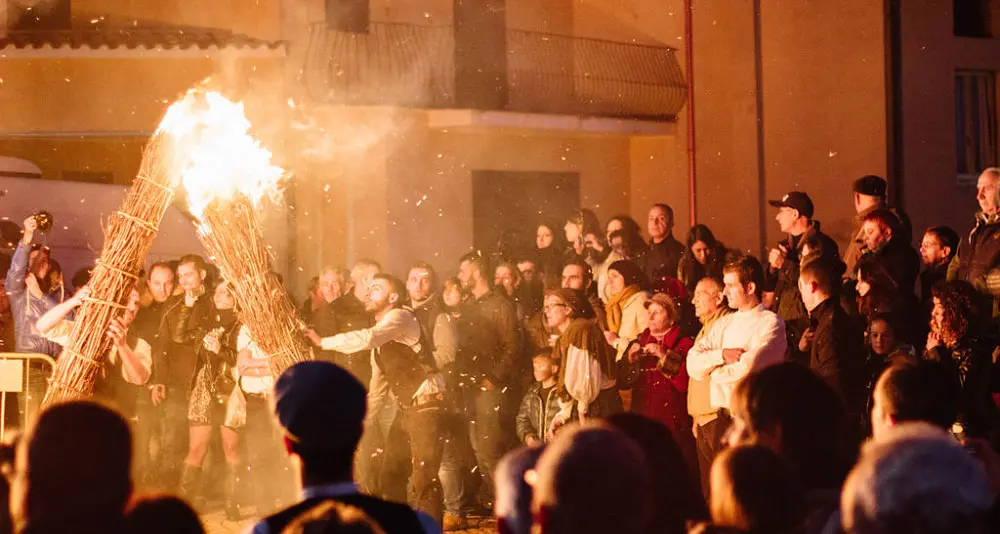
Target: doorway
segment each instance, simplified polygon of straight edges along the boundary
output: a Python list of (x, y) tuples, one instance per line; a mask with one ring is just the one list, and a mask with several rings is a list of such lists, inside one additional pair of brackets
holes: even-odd
[(474, 247), (484, 255), (514, 259), (523, 257), (534, 251), (537, 225), (544, 222), (554, 225), (553, 231), (561, 234), (567, 216), (579, 208), (580, 198), (579, 173), (480, 171), (473, 171)]

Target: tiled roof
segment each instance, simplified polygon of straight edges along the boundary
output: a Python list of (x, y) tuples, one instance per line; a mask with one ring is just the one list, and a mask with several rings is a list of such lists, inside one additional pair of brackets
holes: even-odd
[(0, 50), (61, 49), (158, 50), (214, 51), (223, 49), (260, 50), (276, 51), (284, 47), (284, 43), (280, 41), (269, 41), (221, 30), (209, 29), (164, 29), (146, 28), (100, 29), (89, 28), (81, 30), (39, 31), (13, 31), (4, 35), (0, 32)]

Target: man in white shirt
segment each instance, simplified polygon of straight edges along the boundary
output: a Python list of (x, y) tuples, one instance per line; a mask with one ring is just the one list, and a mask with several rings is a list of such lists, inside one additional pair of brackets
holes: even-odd
[[(422, 346), (422, 330), (414, 312), (402, 306), (408, 294), (405, 285), (402, 281), (388, 274), (378, 274), (372, 280), (365, 309), (374, 314), (376, 322), (373, 327), (321, 338), (313, 331), (306, 332), (312, 341), (324, 350), (332, 350), (347, 354), (371, 349), (372, 376), (368, 396), (369, 412), (376, 415), (384, 402), (398, 402), (401, 416), (393, 423), (386, 449), (394, 447), (399, 441), (392, 438), (395, 433), (405, 431), (409, 436), (413, 470), (412, 477), (418, 508), (440, 522), (443, 514), (442, 494), (438, 474), (441, 462), (443, 445), (441, 435), (445, 386), (444, 377), (436, 368), (432, 354)], [(391, 456), (393, 451), (387, 450), (385, 456)]]
[(239, 386), (245, 398), (246, 420), (240, 436), (246, 446), (249, 468), (249, 480), (258, 515), (273, 512), (275, 501), (287, 497), (291, 482), (281, 473), (282, 451), (276, 441), (276, 436), (270, 404), (275, 382), (268, 364), (268, 355), (251, 339), (248, 327), (241, 325), (237, 340), (237, 365)]
[(687, 364), (689, 374), (693, 380), (710, 379), (710, 402), (713, 407), (728, 410), (733, 392), (738, 383), (750, 373), (784, 360), (787, 347), (783, 321), (761, 304), (764, 274), (762, 266), (757, 259), (750, 255), (725, 265), (723, 272), (724, 292), (730, 306), (735, 312), (719, 320), (717, 327), (699, 340), (688, 353)]
[[(104, 367), (94, 386), (93, 399), (112, 405), (128, 419), (135, 417), (135, 402), (140, 390), (137, 386), (142, 386), (149, 380), (152, 364), (152, 351), (149, 343), (135, 335), (129, 328), (139, 309), (140, 299), (139, 292), (133, 289), (124, 313), (119, 317), (113, 318), (106, 334), (112, 341), (112, 347), (103, 363)], [(57, 305), (39, 318), (35, 326), (42, 337), (64, 347), (70, 343), (74, 322), (66, 318), (90, 296), (90, 287), (84, 286), (71, 298)]]

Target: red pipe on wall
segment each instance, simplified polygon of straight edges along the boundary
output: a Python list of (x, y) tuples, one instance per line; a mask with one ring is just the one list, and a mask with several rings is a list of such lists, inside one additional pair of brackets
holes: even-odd
[(685, 34), (684, 40), (685, 44), (685, 59), (687, 79), (687, 129), (688, 151), (688, 176), (690, 225), (693, 226), (697, 223), (696, 210), (696, 172), (695, 159), (696, 161), (694, 98), (694, 55), (692, 38), (693, 34), (693, 23), (692, 0), (684, 0)]

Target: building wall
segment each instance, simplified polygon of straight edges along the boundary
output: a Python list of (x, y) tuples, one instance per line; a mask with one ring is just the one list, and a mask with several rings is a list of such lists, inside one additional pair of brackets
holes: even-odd
[[(841, 243), (847, 242), (854, 212), (851, 188), (853, 180), (867, 174), (887, 175), (887, 116), (884, 19), (882, 2), (830, 2), (822, 0), (764, 0), (761, 21), (763, 66), (764, 149), (767, 199), (779, 198), (790, 190), (807, 190), (816, 205), (816, 216), (827, 232)], [(772, 221), (773, 208), (768, 209), (767, 243), (774, 243), (781, 239), (777, 224)]]
[(902, 162), (901, 173), (903, 177), (901, 203), (910, 216), (917, 236), (927, 226), (945, 224), (961, 232), (967, 231), (978, 208), (973, 187), (958, 187), (957, 168), (954, 77), (956, 69), (1000, 71), (1000, 39), (974, 39), (953, 36), (952, 2), (945, 0), (930, 0), (925, 2), (901, 2), (901, 18)]
[(193, 26), (225, 29), (263, 39), (274, 40), (281, 39), (281, 0), (155, 0), (72, 0), (72, 12), (74, 17), (85, 22), (102, 16), (106, 17), (112, 26), (131, 25), (132, 22), (168, 25)]
[[(324, 162), (315, 162), (296, 176), (296, 191), (300, 264), (306, 272), (313, 272), (326, 264), (348, 265), (360, 257), (373, 257), (394, 272), (400, 273), (412, 262), (419, 259), (432, 263), (444, 273), (454, 274), (457, 258), (473, 247), (472, 171), (484, 170), (527, 172), (579, 172), (581, 205), (593, 208), (603, 220), (617, 213), (631, 211), (629, 188), (632, 158), (628, 136), (563, 134), (464, 127), (441, 129), (429, 128), (425, 111), (382, 108), (339, 109), (329, 116), (348, 131), (355, 127), (364, 131), (365, 125), (380, 124), (385, 126), (362, 135), (370, 141), (354, 147), (339, 146)], [(531, 226), (538, 221), (522, 221)]]
[(0, 126), (0, 155), (19, 157), (33, 162), (41, 168), (45, 179), (62, 179), (65, 171), (111, 172), (115, 184), (130, 184), (138, 170), (148, 135), (155, 130), (168, 105), (190, 87), (208, 76), (225, 71), (228, 83), (224, 84), (237, 95), (250, 91), (257, 84), (280, 82), (280, 59), (268, 59), (230, 62), (227, 68), (210, 59), (102, 59), (96, 58), (32, 59), (0, 58), (0, 109), (4, 110)]
[[(816, 217), (823, 222), (823, 228), (841, 242), (846, 241), (854, 213), (850, 195), (850, 182), (864, 174), (886, 174), (886, 114), (883, 19), (880, 2), (826, 2), (818, 0), (762, 0), (759, 24), (760, 58), (754, 53), (757, 33), (753, 2), (708, 1), (696, 3), (693, 27), (698, 220), (710, 225), (726, 244), (760, 254), (765, 243), (770, 247), (781, 238), (772, 209), (759, 201), (778, 198), (794, 189), (808, 192), (816, 205)], [(757, 116), (763, 119), (763, 151), (758, 152)], [(758, 105), (756, 82), (758, 67), (762, 79), (763, 95)], [(762, 156), (763, 178), (757, 169)]]
[(708, 225), (726, 245), (756, 252), (760, 242), (759, 220), (760, 216), (757, 139), (757, 104), (755, 84), (754, 19), (752, 2), (732, 2), (728, 0), (708, 0), (699, 2), (693, 14), (694, 72), (697, 222)]

